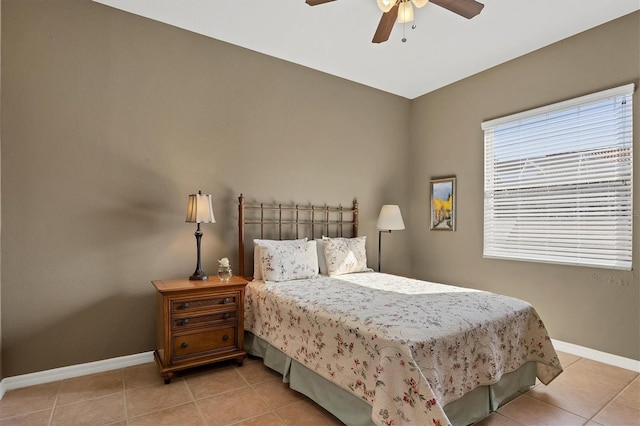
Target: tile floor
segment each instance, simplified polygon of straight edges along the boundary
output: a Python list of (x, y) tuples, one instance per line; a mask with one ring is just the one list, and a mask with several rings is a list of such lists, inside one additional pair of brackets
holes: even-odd
[[(339, 421), (305, 397), (291, 390), (281, 382), (281, 376), (263, 366), (260, 360), (248, 359), (242, 368), (231, 365), (217, 365), (186, 373), (173, 379), (170, 385), (164, 385), (153, 363), (9, 391), (0, 402), (0, 425), (244, 425), (341, 425)], [(560, 353), (565, 372), (548, 386), (540, 384), (518, 397), (478, 424), (478, 426), (554, 425), (623, 426), (640, 425), (640, 378), (637, 373), (566, 354)]]

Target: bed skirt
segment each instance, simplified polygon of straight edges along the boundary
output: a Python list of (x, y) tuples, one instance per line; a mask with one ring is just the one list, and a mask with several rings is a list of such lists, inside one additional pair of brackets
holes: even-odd
[[(366, 402), (302, 365), (251, 332), (245, 331), (245, 350), (251, 355), (262, 358), (264, 365), (283, 375), (283, 382), (288, 383), (291, 388), (307, 396), (347, 425), (354, 426), (370, 426), (374, 424), (371, 418), (372, 407)], [(483, 419), (498, 408), (535, 384), (536, 378), (536, 362), (529, 362), (513, 372), (503, 375), (499, 382), (492, 385), (478, 387), (461, 398), (446, 405), (443, 409), (453, 426), (465, 426)]]

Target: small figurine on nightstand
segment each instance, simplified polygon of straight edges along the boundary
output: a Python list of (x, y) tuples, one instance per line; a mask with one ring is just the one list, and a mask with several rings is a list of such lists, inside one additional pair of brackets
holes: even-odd
[(228, 258), (225, 257), (219, 260), (218, 259), (219, 265), (218, 272), (218, 276), (221, 282), (228, 282), (232, 276), (232, 272)]

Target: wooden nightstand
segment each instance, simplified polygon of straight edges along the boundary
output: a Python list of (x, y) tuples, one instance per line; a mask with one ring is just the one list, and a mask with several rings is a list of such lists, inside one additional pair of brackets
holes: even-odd
[(234, 276), (224, 284), (215, 276), (206, 281), (191, 281), (187, 279), (165, 280), (151, 281), (157, 291), (156, 336), (157, 347), (154, 356), (166, 384), (170, 383), (175, 371), (220, 361), (234, 359), (241, 366), (246, 356), (243, 339), (244, 299), (245, 287), (247, 282), (244, 278)]

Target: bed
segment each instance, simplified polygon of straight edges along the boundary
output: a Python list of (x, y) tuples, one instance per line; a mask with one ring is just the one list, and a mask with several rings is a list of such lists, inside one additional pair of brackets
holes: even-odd
[(366, 237), (358, 236), (358, 205), (356, 201), (349, 208), (290, 204), (246, 204), (242, 194), (239, 199), (239, 273), (246, 277), (245, 263), (253, 259), (254, 278), (246, 288), (245, 313), (245, 343), (247, 351), (281, 374), (290, 387), (308, 396), (347, 425), (396, 425), (405, 424), (434, 425), (467, 425), (478, 421), (535, 383), (536, 377), (546, 385), (563, 371), (543, 323), (533, 307), (524, 301), (481, 291), (374, 272), (366, 266)]

